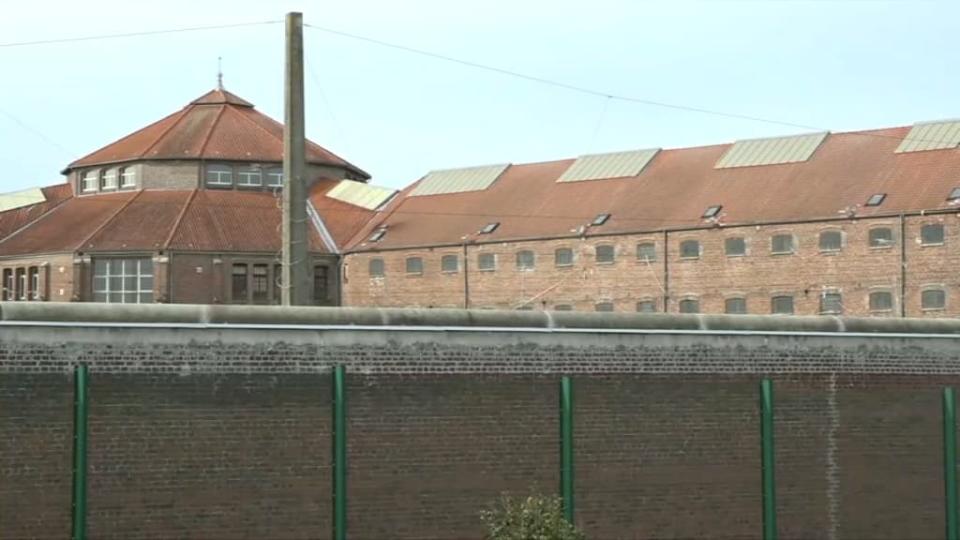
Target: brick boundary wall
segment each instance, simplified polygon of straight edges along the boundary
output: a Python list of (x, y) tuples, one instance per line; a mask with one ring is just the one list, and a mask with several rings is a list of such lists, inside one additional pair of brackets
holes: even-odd
[[(69, 531), (72, 366), (84, 361), (90, 368), (90, 536), (96, 538), (326, 538), (330, 532), (330, 368), (338, 363), (347, 366), (349, 538), (481, 538), (478, 512), (502, 491), (556, 491), (559, 480), (557, 382), (562, 374), (574, 377), (577, 522), (591, 538), (757, 538), (760, 532), (759, 445), (756, 381), (767, 375), (776, 386), (779, 517), (782, 538), (940, 538), (943, 520), (939, 389), (960, 383), (960, 336), (947, 333), (957, 322), (939, 322), (944, 332), (928, 334), (623, 328), (619, 329), (347, 326), (341, 325), (151, 323), (18, 321), (1, 305), (0, 348), (0, 537), (63, 538)], [(658, 317), (661, 327), (692, 320)], [(598, 314), (597, 327), (612, 321)]]

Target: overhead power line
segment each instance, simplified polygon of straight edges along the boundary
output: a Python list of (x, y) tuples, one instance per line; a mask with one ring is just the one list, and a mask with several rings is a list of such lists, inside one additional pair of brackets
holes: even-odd
[[(305, 27), (329, 34), (370, 43), (410, 53), (525, 80), (563, 89), (587, 95), (625, 102), (709, 115), (726, 118), (756, 122), (821, 132), (833, 130), (821, 127), (774, 119), (660, 101), (608, 92), (511, 70), (421, 49), (326, 27), (304, 23)], [(848, 132), (852, 135), (875, 137), (887, 139), (906, 140), (906, 137), (887, 135), (865, 132)], [(914, 138), (909, 140), (925, 142), (938, 142)]]
[(186, 32), (214, 30), (264, 25), (277, 24), (283, 22), (280, 20), (271, 20), (269, 21), (251, 22), (176, 28), (112, 34), (108, 34), (85, 36), (28, 41), (0, 43), (0, 48), (18, 47), (86, 41), (91, 41), (122, 38)]
[(304, 24), (305, 27), (334, 35), (367, 42), (428, 57), (526, 80), (585, 94), (593, 96), (690, 112), (694, 112), (728, 118), (752, 121), (810, 130), (825, 131), (821, 128), (802, 124), (747, 115), (714, 110), (616, 94), (567, 83), (462, 59), (457, 58), (446, 55), (365, 36), (310, 24)]

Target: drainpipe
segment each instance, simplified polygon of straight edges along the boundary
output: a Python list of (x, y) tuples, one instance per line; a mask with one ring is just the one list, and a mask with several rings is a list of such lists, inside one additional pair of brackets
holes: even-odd
[(464, 284), (464, 308), (469, 310), (470, 306), (469, 285), (469, 268), (467, 244), (464, 241), (463, 246), (463, 252)]
[(663, 271), (664, 275), (663, 282), (664, 286), (663, 297), (663, 312), (668, 313), (669, 293), (669, 268), (668, 245), (668, 230), (663, 230)]
[(900, 315), (902, 318), (906, 317), (905, 294), (906, 296), (906, 247), (905, 224), (905, 217), (904, 213), (899, 214), (900, 236)]

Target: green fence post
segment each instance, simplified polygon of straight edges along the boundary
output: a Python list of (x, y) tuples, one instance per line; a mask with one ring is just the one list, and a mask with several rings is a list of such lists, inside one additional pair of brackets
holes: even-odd
[(762, 493), (763, 529), (763, 540), (777, 540), (776, 512), (775, 475), (774, 418), (774, 402), (772, 382), (768, 379), (763, 379), (760, 384), (761, 428)]
[(574, 456), (573, 445), (573, 400), (572, 383), (570, 377), (564, 375), (561, 379), (560, 390), (560, 425), (561, 453), (560, 488), (565, 518), (572, 524), (574, 523), (574, 469), (573, 460)]
[(956, 421), (955, 392), (951, 386), (943, 389), (943, 449), (944, 467), (946, 540), (958, 540), (957, 476), (956, 435)]
[(87, 395), (88, 373), (86, 364), (80, 364), (75, 367), (74, 378), (73, 465), (72, 516), (71, 539), (76, 540), (86, 540), (87, 482), (87, 426), (88, 410)]
[(343, 365), (336, 365), (333, 371), (333, 481), (333, 540), (346, 540), (347, 512), (346, 484), (347, 464), (346, 411), (345, 391), (344, 387), (345, 369)]

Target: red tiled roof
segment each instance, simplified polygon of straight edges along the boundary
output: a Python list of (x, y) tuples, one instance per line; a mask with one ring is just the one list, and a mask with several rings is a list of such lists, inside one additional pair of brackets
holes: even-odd
[(0, 238), (4, 238), (36, 220), (59, 205), (72, 196), (72, 189), (70, 184), (61, 184), (41, 189), (46, 198), (44, 202), (0, 212)]
[[(110, 252), (171, 250), (186, 251), (279, 253), (281, 249), (281, 210), (279, 197), (269, 192), (202, 190), (148, 190), (79, 197), (62, 197), (69, 192), (69, 185), (46, 188), (52, 194), (47, 202), (0, 213), (0, 256), (69, 252)], [(340, 181), (320, 180), (311, 190), (310, 199), (337, 245), (341, 247), (374, 212), (325, 197), (324, 193)], [(315, 253), (330, 252), (312, 223), (309, 229), (310, 250)]]
[[(464, 235), (473, 235), (489, 222), (501, 222), (494, 234), (471, 237), (478, 240), (492, 240), (568, 236), (603, 212), (612, 216), (605, 225), (587, 231), (588, 235), (708, 226), (700, 217), (709, 205), (722, 205), (722, 224), (736, 224), (835, 218), (846, 208), (859, 205), (858, 216), (947, 208), (946, 196), (954, 186), (960, 186), (960, 148), (895, 154), (894, 150), (910, 130), (909, 126), (829, 135), (807, 162), (717, 169), (713, 165), (730, 148), (729, 144), (660, 151), (637, 177), (576, 182), (555, 182), (574, 160), (515, 165), (509, 167), (495, 183), (483, 191), (411, 197), (409, 187), (351, 240), (347, 249), (369, 249), (459, 243)], [(388, 233), (376, 244), (365, 243), (371, 231), (382, 224), (388, 227)], [(861, 207), (874, 192), (888, 194), (880, 207)]]
[(321, 179), (313, 186), (309, 199), (310, 203), (322, 218), (327, 229), (339, 248), (343, 249), (351, 239), (376, 213), (368, 209), (354, 205), (326, 196), (326, 193), (341, 182), (351, 182), (351, 180), (341, 180)]
[[(144, 159), (162, 160), (173, 159), (194, 159), (281, 162), (283, 155), (283, 125), (254, 109), (253, 105), (229, 92), (217, 89), (207, 93), (176, 112), (69, 164), (63, 173), (84, 166), (126, 162)], [(308, 140), (305, 157), (309, 163), (344, 167), (365, 178), (370, 178), (367, 173), (331, 152)]]

